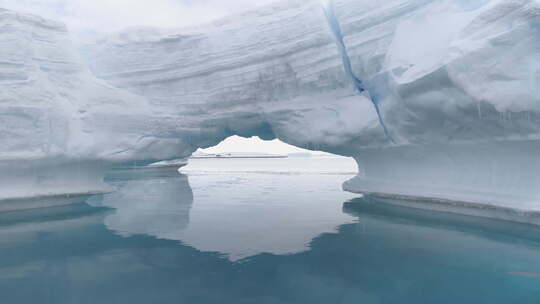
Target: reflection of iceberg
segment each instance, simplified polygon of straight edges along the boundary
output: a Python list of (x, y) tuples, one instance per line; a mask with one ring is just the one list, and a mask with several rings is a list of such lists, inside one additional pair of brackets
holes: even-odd
[[(510, 240), (525, 239), (540, 242), (540, 229), (536, 226), (506, 221), (505, 216), (512, 216), (505, 210), (490, 210), (478, 211), (479, 213), (490, 212), (492, 214), (485, 218), (477, 217), (478, 214), (464, 215), (460, 213), (453, 211), (451, 206), (446, 205), (442, 205), (440, 209), (435, 209), (436, 205), (420, 201), (415, 202), (408, 200), (387, 199), (376, 197), (365, 196), (365, 197), (354, 199), (344, 204), (343, 211), (348, 214), (364, 219), (367, 217), (386, 219), (393, 222), (399, 222), (403, 223), (407, 222), (419, 224), (426, 227), (466, 232), (479, 236), (494, 235), (505, 235), (510, 237)], [(529, 220), (540, 222), (538, 216), (535, 217), (531, 216)], [(453, 208), (464, 208), (459, 206), (453, 206)], [(492, 218), (498, 218), (504, 220), (497, 220)], [(425, 204), (426, 206), (416, 206)]]
[(37, 197), (23, 198), (17, 198), (0, 201), (0, 213), (5, 212), (31, 210), (45, 208), (51, 208), (67, 206), (72, 204), (81, 203), (93, 195), (101, 194), (101, 192), (92, 193), (92, 192), (86, 193), (61, 194), (53, 195), (41, 195)]
[(202, 252), (178, 242), (137, 235), (123, 238), (106, 229), (101, 222), (101, 215), (66, 216), (64, 220), (36, 220), (31, 223), (23, 220), (0, 226), (0, 286), (2, 303), (48, 303), (61, 304), (84, 303), (142, 303), (336, 303), (374, 303), (422, 303), (447, 303), (449, 298), (464, 303), (535, 303), (540, 293), (537, 275), (540, 271), (540, 258), (538, 254), (540, 235), (538, 227), (432, 212), (408, 212), (406, 208), (379, 203), (371, 204), (365, 200), (354, 200), (344, 205), (344, 211), (354, 216), (357, 222), (341, 225), (332, 233), (321, 234), (309, 243), (309, 249), (299, 253), (282, 255), (260, 254), (235, 264), (214, 253)]
[(105, 223), (108, 228), (122, 235), (143, 234), (150, 235), (160, 238), (178, 239), (178, 233), (187, 227), (189, 220), (189, 214), (193, 200), (193, 195), (186, 176), (179, 173), (175, 170), (169, 170), (161, 168), (146, 168), (142, 170), (113, 170), (106, 180), (118, 189), (115, 192), (104, 196), (100, 202), (90, 201), (91, 205), (100, 205), (115, 208), (116, 212), (110, 215), (105, 219)]
[[(162, 266), (167, 265), (167, 274), (175, 271), (175, 263), (186, 264), (185, 268), (193, 267), (191, 273), (204, 266), (189, 258), (197, 256), (198, 252), (191, 248), (180, 245), (176, 242), (158, 240), (144, 236), (125, 238), (116, 235), (103, 226), (103, 219), (108, 212), (108, 208), (97, 208), (82, 204), (59, 208), (0, 214), (0, 302), (21, 304), (40, 303), (68, 304), (77, 303), (152, 303), (161, 302), (155, 298), (160, 293), (156, 290), (163, 288), (162, 299), (173, 297), (169, 283), (174, 282), (174, 291), (182, 288), (177, 280), (189, 279), (189, 273), (175, 272), (175, 278), (165, 275)], [(199, 254), (198, 259), (211, 266), (221, 263), (215, 254)]]
[(203, 251), (213, 251), (225, 254), (233, 261), (263, 253), (280, 254), (292, 254), (308, 250), (310, 241), (322, 233), (334, 232), (339, 225), (352, 222), (355, 218), (342, 213), (341, 206), (338, 202), (350, 198), (351, 194), (339, 191), (339, 185), (345, 177), (341, 173), (329, 174), (278, 174), (252, 172), (248, 173), (218, 174), (209, 172), (205, 174), (192, 173), (189, 178), (195, 197), (190, 216), (190, 224), (181, 237), (182, 242)]
[(383, 203), (396, 206), (403, 206), (420, 213), (424, 210), (454, 214), (459, 215), (480, 217), (530, 224), (540, 225), (540, 211), (536, 210), (525, 211), (519, 210), (509, 207), (480, 204), (465, 203), (456, 201), (415, 199), (410, 197), (406, 197), (402, 199), (396, 198), (390, 195), (377, 194), (376, 196), (365, 195), (365, 200), (374, 201), (378, 203)]
[(40, 233), (61, 232), (85, 227), (101, 223), (107, 213), (112, 211), (107, 208), (99, 208), (91, 207), (83, 203), (64, 206), (54, 207), (43, 209), (29, 210), (13, 212), (0, 213), (0, 247), (4, 241), (21, 243), (36, 238)]
[[(351, 194), (339, 191), (339, 186), (344, 177), (341, 173), (329, 174), (306, 174), (299, 179), (297, 175), (254, 173), (219, 174), (192, 172), (189, 178), (173, 170), (153, 169), (143, 170), (112, 170), (106, 180), (118, 189), (115, 192), (104, 196), (100, 201), (90, 199), (90, 204), (115, 208), (117, 210), (106, 217), (104, 225), (121, 236), (147, 235), (162, 239), (181, 241), (199, 250), (217, 252), (227, 255), (232, 261), (262, 253), (285, 254), (301, 252), (306, 250), (310, 241), (321, 233), (335, 231), (336, 226), (353, 221), (352, 216), (344, 215), (336, 202), (349, 198)], [(326, 182), (321, 186), (321, 178)]]

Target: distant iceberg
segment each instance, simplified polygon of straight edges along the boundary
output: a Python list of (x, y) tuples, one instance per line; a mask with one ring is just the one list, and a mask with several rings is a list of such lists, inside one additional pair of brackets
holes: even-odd
[(264, 153), (256, 152), (234, 152), (212, 153), (203, 153), (199, 152), (194, 154), (189, 158), (194, 159), (207, 159), (211, 158), (230, 159), (249, 159), (247, 158), (256, 159), (262, 159), (283, 158), (287, 158), (289, 155), (281, 154)]

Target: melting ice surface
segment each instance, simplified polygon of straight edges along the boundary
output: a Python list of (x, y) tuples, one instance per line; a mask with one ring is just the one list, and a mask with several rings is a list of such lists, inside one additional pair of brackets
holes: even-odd
[(116, 171), (109, 175), (108, 181), (118, 188), (117, 192), (81, 205), (37, 211), (0, 214), (0, 303), (67, 303), (382, 303), (537, 303), (540, 299), (540, 228), (498, 221), (417, 210), (389, 205), (371, 198), (357, 198), (340, 190), (340, 184), (355, 172), (349, 159), (291, 159), (269, 160), (195, 160), (179, 174), (174, 171), (150, 170)]

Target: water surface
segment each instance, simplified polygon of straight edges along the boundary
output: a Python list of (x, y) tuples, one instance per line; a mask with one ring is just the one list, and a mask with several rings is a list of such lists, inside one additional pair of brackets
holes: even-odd
[(240, 303), (540, 303), (540, 229), (526, 225), (397, 207), (341, 191), (341, 183), (355, 173), (355, 163), (348, 159), (312, 159), (232, 160), (195, 160), (179, 174), (175, 171), (159, 170), (114, 171), (107, 180), (119, 190), (109, 195), (94, 198), (87, 204), (18, 213), (0, 214), (0, 303)]

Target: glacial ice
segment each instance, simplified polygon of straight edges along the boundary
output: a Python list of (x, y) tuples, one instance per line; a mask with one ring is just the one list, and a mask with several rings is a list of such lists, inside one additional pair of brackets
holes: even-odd
[[(0, 38), (0, 129), (0, 198), (3, 202), (0, 206), (0, 211), (37, 207), (54, 203), (60, 203), (66, 199), (79, 200), (84, 196), (109, 191), (110, 187), (101, 182), (105, 173), (112, 164), (137, 161), (147, 162), (166, 159), (172, 154), (187, 154), (191, 151), (180, 144), (181, 139), (174, 135), (174, 127), (168, 125), (176, 120), (155, 111), (144, 98), (113, 87), (94, 76), (81, 62), (80, 58), (69, 40), (67, 29), (61, 24), (34, 16), (18, 14), (7, 10), (0, 10), (0, 26), (3, 32)], [(37, 197), (37, 201), (30, 203), (22, 200)]]
[[(359, 94), (365, 92), (365, 88), (362, 81), (354, 74), (351, 62), (346, 45), (345, 44), (341, 27), (335, 13), (334, 3), (331, 1), (325, 1), (323, 5), (324, 12), (331, 31), (334, 35), (339, 52), (342, 58), (343, 68), (346, 74)], [(381, 114), (378, 101), (375, 96), (369, 96), (376, 112), (380, 123), (387, 137), (393, 142), (393, 141), (389, 134)]]
[[(536, 0), (493, 0), (473, 1), (451, 0), (336, 0), (331, 3), (332, 11), (324, 10), (319, 0), (284, 1), (202, 26), (180, 29), (133, 28), (75, 48), (70, 42), (64, 25), (40, 18), (0, 9), (0, 22), (4, 33), (0, 38), (0, 143), (0, 199), (100, 192), (107, 190), (101, 179), (109, 166), (151, 162), (185, 157), (200, 147), (209, 147), (232, 135), (278, 138), (293, 145), (355, 157), (359, 166), (359, 175), (343, 186), (349, 191), (450, 202), (467, 202), (481, 208), (505, 207), (522, 214), (540, 213), (540, 161), (536, 160), (540, 150), (540, 2)], [(330, 27), (333, 19), (339, 27)]]

